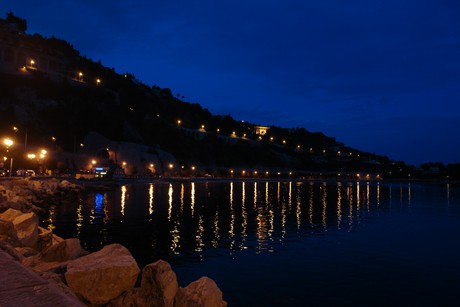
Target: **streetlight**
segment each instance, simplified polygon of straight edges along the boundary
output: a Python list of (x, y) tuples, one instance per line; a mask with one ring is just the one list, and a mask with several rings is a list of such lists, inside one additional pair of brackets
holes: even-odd
[(10, 139), (9, 138), (5, 138), (4, 141), (4, 143), (7, 147), (7, 151), (9, 147), (13, 145), (14, 142)]
[[(5, 138), (4, 141), (4, 143), (7, 148), (7, 152), (8, 152), (10, 145), (11, 147), (14, 143), (11, 139), (7, 138)], [(12, 175), (13, 161), (13, 157), (11, 157), (10, 160), (10, 178)]]

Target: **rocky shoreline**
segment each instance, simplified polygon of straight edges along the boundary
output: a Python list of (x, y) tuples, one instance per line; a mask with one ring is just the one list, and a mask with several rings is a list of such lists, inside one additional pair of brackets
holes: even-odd
[(57, 236), (50, 230), (40, 227), (37, 214), (52, 204), (53, 200), (62, 195), (79, 192), (84, 188), (64, 180), (50, 179), (44, 180), (14, 179), (0, 181), (0, 248), (24, 266), (31, 269), (45, 279), (57, 285), (65, 295), (80, 300), (82, 305), (95, 306), (226, 306), (227, 304), (222, 298), (222, 293), (215, 282), (207, 277), (202, 277), (183, 288), (179, 286), (175, 273), (167, 262), (160, 260), (144, 267), (141, 272), (135, 260), (127, 249), (119, 244), (107, 245), (97, 252), (89, 253), (81, 247), (79, 239), (75, 238), (64, 239)]

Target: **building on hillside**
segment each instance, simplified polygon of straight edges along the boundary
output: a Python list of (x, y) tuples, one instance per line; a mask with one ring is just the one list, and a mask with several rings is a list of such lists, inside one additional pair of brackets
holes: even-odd
[(256, 135), (260, 135), (262, 136), (266, 134), (269, 130), (271, 128), (264, 126), (255, 126), (254, 129), (254, 131)]

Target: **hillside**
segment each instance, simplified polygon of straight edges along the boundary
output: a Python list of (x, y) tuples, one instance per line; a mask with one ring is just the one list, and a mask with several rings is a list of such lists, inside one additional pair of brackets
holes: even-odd
[[(174, 96), (170, 89), (145, 85), (129, 73), (120, 74), (100, 63), (84, 57), (66, 41), (54, 38), (45, 38), (38, 34), (26, 35), (26, 21), (9, 14), (0, 24), (0, 131), (6, 135), (15, 127), (16, 148), (24, 148), (23, 155), (19, 149), (15, 151), (17, 167), (27, 167), (28, 160), (24, 158), (27, 148), (46, 146), (54, 154), (48, 163), (48, 167), (67, 169), (86, 167), (76, 162), (81, 154), (87, 159), (92, 155), (101, 157), (97, 144), (90, 148), (84, 145), (90, 132), (95, 132), (116, 143), (138, 144), (146, 154), (157, 155), (155, 172), (166, 172), (170, 163), (188, 170), (193, 166), (205, 173), (228, 176), (230, 169), (255, 171), (315, 173), (324, 172), (332, 174), (343, 173), (354, 177), (357, 171), (388, 176), (407, 176), (413, 169), (402, 162), (395, 162), (386, 157), (353, 149), (319, 132), (310, 132), (303, 128), (262, 127), (252, 123), (235, 120), (229, 115), (213, 115), (199, 104), (182, 101), (180, 96)], [(141, 154), (132, 154), (131, 163), (137, 165), (135, 172), (142, 173), (149, 168), (145, 157)], [(121, 158), (108, 151), (111, 162), (120, 164)], [(160, 155), (168, 155), (170, 161)]]

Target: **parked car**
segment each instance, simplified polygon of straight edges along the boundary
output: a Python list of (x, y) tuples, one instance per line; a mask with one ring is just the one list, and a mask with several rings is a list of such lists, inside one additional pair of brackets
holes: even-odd
[(35, 176), (36, 175), (34, 170), (26, 170), (25, 172), (25, 176)]
[(7, 175), (7, 171), (6, 170), (0, 169), (0, 177), (8, 176)]

